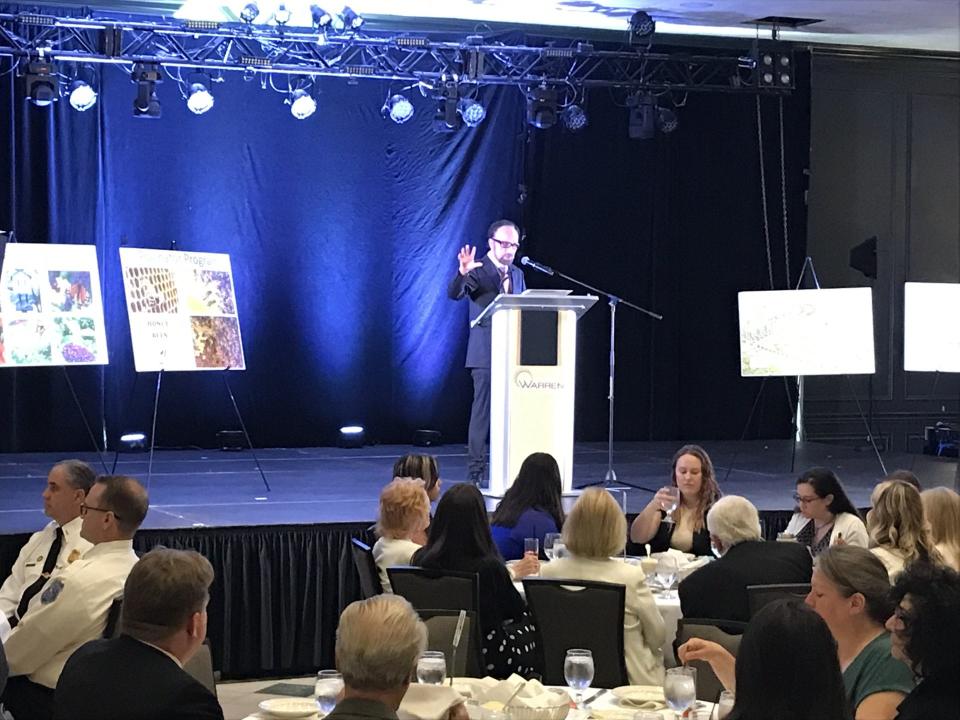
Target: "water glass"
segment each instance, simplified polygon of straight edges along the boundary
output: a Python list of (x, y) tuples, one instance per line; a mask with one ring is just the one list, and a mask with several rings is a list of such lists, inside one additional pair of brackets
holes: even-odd
[(341, 674), (335, 670), (322, 670), (318, 672), (315, 688), (315, 697), (316, 703), (321, 714), (325, 715), (330, 713), (335, 707), (344, 687)]
[(444, 653), (440, 651), (425, 651), (422, 656), (418, 659), (416, 670), (417, 679), (420, 684), (437, 685), (442, 685), (446, 678), (446, 662)]
[(553, 548), (554, 559), (559, 559), (567, 556), (565, 543), (559, 538), (554, 541)]
[[(533, 537), (533, 538), (524, 538), (524, 557), (532, 554), (534, 557), (539, 558), (539, 538)], [(540, 573), (536, 572), (531, 574), (532, 576), (536, 576)]]
[(666, 516), (662, 522), (673, 523), (672, 513), (677, 509), (680, 499), (680, 495), (679, 488), (672, 486), (662, 488), (662, 490), (669, 498), (669, 502), (661, 502), (661, 509), (666, 512)]
[(564, 676), (568, 686), (575, 691), (575, 700), (577, 707), (581, 708), (582, 699), (584, 691), (590, 687), (594, 677), (594, 664), (591, 651), (584, 649), (569, 649), (566, 653), (564, 665)]
[(655, 572), (658, 584), (663, 588), (667, 595), (677, 579), (679, 572), (679, 565), (677, 559), (670, 555), (665, 554), (658, 559)]
[(683, 713), (694, 706), (696, 702), (696, 669), (685, 665), (684, 667), (667, 668), (664, 687), (664, 694), (667, 704), (676, 715), (678, 719), (682, 717)]
[(731, 712), (735, 703), (735, 697), (734, 693), (726, 690), (723, 690), (720, 695), (717, 707), (717, 720), (724, 720)]
[(546, 533), (544, 537), (544, 550), (545, 556), (550, 560), (558, 559), (555, 553), (555, 545), (558, 541), (562, 544), (562, 533)]

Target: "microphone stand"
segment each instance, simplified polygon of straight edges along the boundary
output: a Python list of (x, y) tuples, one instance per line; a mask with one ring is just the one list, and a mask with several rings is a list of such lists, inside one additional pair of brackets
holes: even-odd
[[(639, 306), (604, 290), (592, 286), (554, 269), (529, 260), (525, 257), (521, 259), (522, 264), (549, 275), (562, 278), (591, 292), (607, 297), (610, 310), (609, 371), (608, 386), (608, 466), (603, 482), (588, 483), (580, 488), (598, 485), (608, 487), (618, 482), (613, 462), (614, 413), (615, 397), (615, 358), (616, 314), (617, 306), (621, 303), (642, 313), (656, 320), (662, 320), (663, 316)], [(656, 490), (621, 480), (618, 484), (634, 489), (655, 493)]]

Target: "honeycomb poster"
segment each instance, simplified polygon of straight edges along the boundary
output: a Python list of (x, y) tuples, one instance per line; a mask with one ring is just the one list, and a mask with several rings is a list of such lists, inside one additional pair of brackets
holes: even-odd
[(95, 245), (8, 243), (6, 247), (0, 277), (0, 367), (88, 365), (108, 364), (108, 359), (100, 282)]
[(120, 256), (136, 371), (140, 372), (245, 369), (235, 292), (229, 255), (225, 254), (120, 248)]

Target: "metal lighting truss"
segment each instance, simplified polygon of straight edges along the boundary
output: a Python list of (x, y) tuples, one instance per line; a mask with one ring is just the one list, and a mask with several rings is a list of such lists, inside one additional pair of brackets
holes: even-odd
[(435, 41), (424, 35), (372, 33), (332, 33), (321, 30), (192, 21), (69, 17), (34, 12), (0, 13), (0, 56), (11, 56), (24, 62), (38, 58), (59, 63), (104, 63), (124, 65), (141, 62), (161, 63), (166, 68), (292, 75), (374, 79), (434, 85), (452, 81), (469, 84), (556, 87), (582, 92), (591, 88), (620, 88), (653, 92), (688, 91), (752, 93), (786, 93), (793, 89), (793, 83), (764, 86), (755, 76), (756, 50), (752, 56), (651, 52), (645, 48), (627, 47), (615, 50), (596, 49), (592, 44), (574, 41), (552, 42), (540, 47), (500, 44), (478, 35), (465, 35), (461, 41)]

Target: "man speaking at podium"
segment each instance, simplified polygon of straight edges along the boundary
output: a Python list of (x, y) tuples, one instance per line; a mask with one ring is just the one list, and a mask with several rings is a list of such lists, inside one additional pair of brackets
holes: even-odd
[[(476, 248), (466, 245), (458, 252), (459, 269), (448, 287), (448, 296), (455, 300), (469, 297), (469, 318), (471, 322), (501, 293), (518, 294), (526, 290), (523, 272), (512, 264), (519, 246), (520, 233), (517, 225), (509, 220), (498, 220), (490, 225), (487, 233), (489, 252), (476, 261)], [(487, 457), (487, 443), (490, 427), (490, 391), (491, 333), (490, 322), (487, 318), (480, 325), (470, 328), (465, 365), (472, 373), (474, 392), (468, 433), (469, 481), (478, 486), (483, 483)]]

